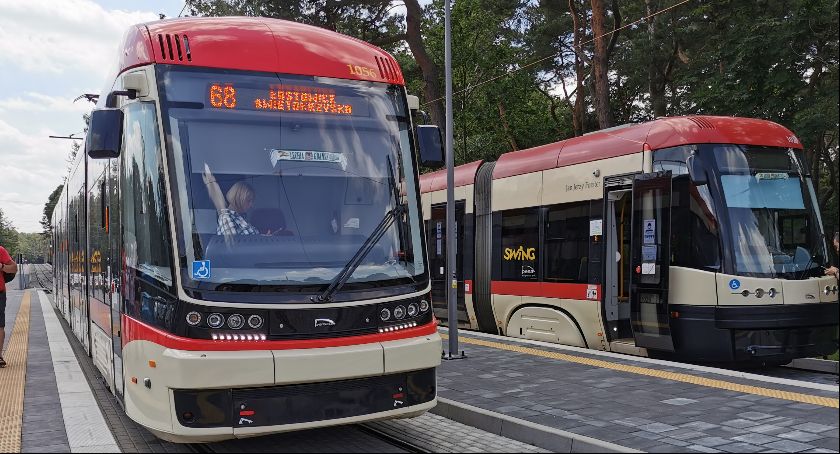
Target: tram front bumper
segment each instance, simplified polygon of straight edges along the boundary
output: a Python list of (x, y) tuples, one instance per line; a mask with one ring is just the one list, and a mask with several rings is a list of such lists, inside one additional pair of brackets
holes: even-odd
[(764, 364), (785, 364), (796, 358), (815, 356), (833, 353), (837, 348), (838, 302), (790, 305), (725, 307), (687, 306), (673, 306), (672, 310), (680, 312), (679, 318), (670, 320), (677, 354), (681, 359), (692, 361), (719, 362), (734, 362)]
[(125, 346), (126, 383), (125, 396), (127, 414), (161, 438), (176, 442), (205, 442), (272, 433), (420, 414), (433, 407), (436, 402), (435, 368), (440, 364), (441, 339), (436, 333), (407, 339), (349, 346), (294, 350), (258, 350), (227, 352), (211, 351), (188, 351), (168, 349), (147, 341), (131, 342)]

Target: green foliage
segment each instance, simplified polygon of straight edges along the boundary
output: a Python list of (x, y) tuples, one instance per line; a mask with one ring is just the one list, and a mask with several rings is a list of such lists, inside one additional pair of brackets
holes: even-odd
[(60, 185), (50, 194), (43, 210), (43, 215), (41, 220), (39, 221), (43, 229), (42, 234), (48, 239), (52, 234), (52, 214), (63, 189), (64, 185)]
[(268, 17), (288, 20), (320, 27), (356, 37), (391, 51), (395, 50), (402, 37), (402, 16), (390, 14), (392, 9), (390, 2), (382, 0), (345, 0), (341, 1), (327, 0), (189, 0), (188, 5), (192, 15), (215, 16), (230, 16), (235, 15)]
[(49, 255), (49, 247), (50, 243), (48, 239), (39, 233), (18, 233), (18, 243), (16, 252), (22, 254), (27, 263), (45, 263)]
[(15, 255), (19, 252), (19, 240), (17, 231), (10, 221), (0, 208), (0, 246), (3, 246), (10, 254)]
[[(453, 92), (457, 94), (453, 100), (454, 144), (456, 163), (460, 164), (478, 159), (494, 160), (504, 152), (531, 147), (558, 140), (563, 136), (562, 124), (551, 117), (551, 96), (545, 93), (549, 88), (537, 78), (536, 68), (519, 69), (529, 61), (524, 44), (525, 3), (508, 0), (493, 2), (485, 0), (461, 0), (452, 7), (452, 66)], [(442, 68), (444, 64), (443, 2), (437, 1), (428, 6), (425, 39), (430, 52), (438, 58), (438, 63)]]
[[(667, 10), (679, 0), (627, 0), (607, 2), (606, 28), (611, 29), (618, 24), (633, 24), (617, 32), (609, 61), (610, 106), (617, 123), (645, 121), (661, 115), (701, 114), (754, 117), (775, 121), (794, 131), (804, 144), (814, 177), (827, 234), (837, 229), (840, 197), (837, 138), (840, 133), (838, 113), (838, 0), (694, 0)], [(541, 145), (574, 136), (573, 105), (579, 96), (583, 105), (582, 132), (597, 129), (592, 98), (591, 0), (461, 0), (452, 3), (452, 28), (454, 143), (457, 165), (477, 159), (495, 159), (504, 152)], [(422, 94), (423, 75), (404, 41), (404, 17), (391, 14), (391, 1), (353, 0), (338, 2), (327, 0), (190, 0), (193, 15), (258, 15), (289, 19), (335, 30), (373, 43), (393, 53), (403, 67), (409, 93)], [(442, 71), (444, 64), (444, 0), (435, 0), (425, 5), (422, 25), (424, 45)], [(572, 7), (577, 13), (581, 45), (575, 49)], [(582, 63), (583, 87), (576, 87), (575, 57)], [(438, 84), (444, 87), (443, 71)], [(654, 12), (656, 16), (636, 22)], [(436, 100), (423, 99), (422, 105)]]

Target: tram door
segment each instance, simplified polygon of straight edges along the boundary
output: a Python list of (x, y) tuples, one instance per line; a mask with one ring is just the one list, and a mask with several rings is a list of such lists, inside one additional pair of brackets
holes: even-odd
[(88, 248), (89, 280), (87, 288), (87, 298), (90, 316), (89, 321), (91, 348), (91, 355), (94, 363), (106, 379), (107, 387), (112, 387), (112, 365), (111, 354), (112, 350), (109, 288), (107, 284), (108, 264), (108, 259), (110, 255), (109, 226), (107, 222), (107, 168), (98, 165), (90, 164), (90, 168), (103, 171), (97, 176), (91, 175), (92, 182), (88, 194)]
[(88, 354), (90, 354), (89, 329), (89, 309), (87, 295), (88, 275), (87, 229), (85, 205), (86, 191), (83, 187), (75, 197), (73, 213), (76, 230), (74, 249), (76, 256), (75, 273), (74, 273), (76, 289), (73, 293), (74, 300), (71, 301), (72, 323), (73, 330)]
[[(432, 282), (432, 299), (435, 316), (442, 321), (448, 321), (449, 316), (448, 312), (447, 299), (448, 280), (446, 274), (446, 244), (448, 236), (446, 229), (446, 204), (438, 204), (432, 206), (431, 220), (427, 226), (429, 257)], [(463, 201), (456, 201), (455, 210), (457, 241), (456, 246), (457, 309), (459, 325), (469, 323), (465, 302), (465, 292), (463, 270), (464, 220), (465, 205)]]
[(633, 334), (631, 327), (630, 294), (631, 265), (630, 254), (630, 246), (632, 207), (631, 185), (632, 178), (619, 179), (619, 184), (608, 185), (611, 181), (606, 181), (605, 214), (603, 221), (603, 242), (605, 249), (604, 257), (605, 275), (603, 287), (604, 309), (608, 338), (611, 341), (621, 340), (625, 342), (632, 342)]
[(637, 175), (634, 179), (632, 192), (633, 202), (631, 249), (632, 270), (631, 287), (631, 324), (635, 340), (637, 346), (656, 350), (675, 351), (670, 328), (670, 312), (668, 306), (668, 294), (670, 251), (671, 171)]
[(110, 159), (109, 163), (106, 204), (106, 222), (109, 227), (109, 251), (106, 282), (108, 283), (109, 290), (108, 297), (110, 298), (111, 334), (113, 353), (113, 392), (121, 403), (123, 402), (124, 382), (122, 354), (122, 307), (123, 303), (120, 279), (123, 259), (120, 199), (120, 189), (119, 185), (120, 177), (120, 170), (119, 159)]

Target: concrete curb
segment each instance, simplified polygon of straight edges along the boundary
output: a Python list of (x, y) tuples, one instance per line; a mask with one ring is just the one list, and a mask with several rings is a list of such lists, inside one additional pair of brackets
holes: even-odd
[(577, 452), (586, 453), (616, 452), (629, 453), (637, 453), (644, 452), (608, 442), (538, 424), (525, 420), (505, 415), (448, 399), (438, 397), (438, 404), (430, 411), (438, 415), (488, 432), (542, 448), (552, 452), (565, 453)]
[(819, 372), (828, 373), (836, 375), (840, 374), (840, 367), (838, 367), (838, 361), (828, 360), (813, 358), (800, 358), (794, 360), (786, 366), (793, 368)]

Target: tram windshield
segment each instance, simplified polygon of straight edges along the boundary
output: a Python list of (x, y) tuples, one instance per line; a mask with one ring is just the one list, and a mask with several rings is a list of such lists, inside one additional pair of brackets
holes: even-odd
[[(375, 242), (343, 289), (366, 288), (415, 283), (425, 272), (420, 231), (420, 216), (409, 120), (403, 87), (393, 85), (306, 76), (200, 70), (160, 66), (158, 77), (166, 91), (162, 95), (163, 117), (172, 151), (178, 191), (173, 200), (183, 235), (179, 245), (185, 284), (193, 288), (223, 291), (317, 291), (328, 285), (368, 240)], [(377, 227), (387, 214), (401, 213), (378, 240)]]
[(813, 186), (800, 152), (788, 149), (734, 145), (712, 145), (712, 149), (729, 227), (729, 240), (732, 250), (735, 273), (747, 276), (798, 279), (822, 274), (820, 265), (827, 255)]

